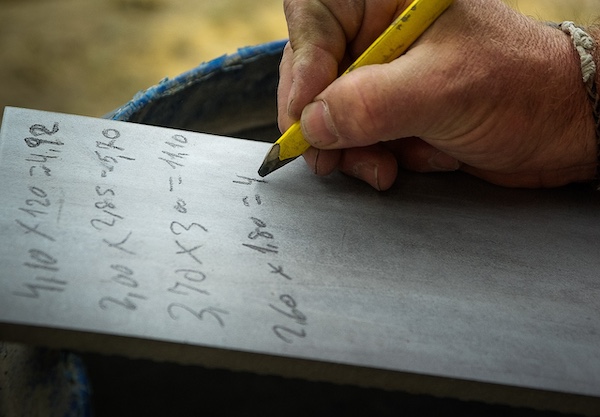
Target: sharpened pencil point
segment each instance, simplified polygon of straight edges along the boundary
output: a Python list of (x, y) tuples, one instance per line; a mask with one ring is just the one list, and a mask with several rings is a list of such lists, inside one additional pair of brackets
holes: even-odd
[(280, 158), (280, 148), (279, 144), (274, 144), (269, 151), (266, 156), (261, 166), (258, 171), (258, 174), (263, 177), (280, 168), (290, 162), (297, 158), (294, 157), (282, 160)]

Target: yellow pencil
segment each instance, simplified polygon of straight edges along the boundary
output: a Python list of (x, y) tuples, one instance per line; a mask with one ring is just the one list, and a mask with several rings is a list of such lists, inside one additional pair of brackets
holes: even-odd
[[(388, 63), (395, 59), (405, 52), (410, 46), (451, 4), (454, 0), (415, 0), (404, 11), (386, 30), (342, 75), (346, 74), (358, 67), (367, 65)], [(304, 153), (310, 146), (303, 137), (299, 122), (296, 122), (276, 141), (267, 154), (258, 172), (261, 177), (265, 176), (293, 160)]]

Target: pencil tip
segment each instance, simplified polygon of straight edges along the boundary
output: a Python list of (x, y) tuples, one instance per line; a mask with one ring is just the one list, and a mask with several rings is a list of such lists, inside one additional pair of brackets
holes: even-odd
[(261, 177), (265, 177), (267, 175), (280, 168), (288, 163), (292, 161), (297, 158), (289, 158), (284, 160), (280, 160), (280, 148), (279, 144), (274, 144), (269, 151), (266, 156), (263, 162), (258, 171), (258, 173)]

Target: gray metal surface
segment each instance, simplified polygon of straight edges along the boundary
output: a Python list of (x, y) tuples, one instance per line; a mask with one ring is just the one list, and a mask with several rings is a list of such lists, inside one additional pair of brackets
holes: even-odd
[(397, 186), (383, 194), (339, 174), (321, 179), (310, 174), (300, 160), (261, 180), (256, 173), (268, 144), (112, 121), (16, 109), (6, 110), (0, 138), (0, 236), (0, 338), (10, 338), (9, 328), (56, 328), (303, 359), (600, 398), (600, 198), (583, 187), (533, 191), (501, 189), (462, 175), (402, 175)]

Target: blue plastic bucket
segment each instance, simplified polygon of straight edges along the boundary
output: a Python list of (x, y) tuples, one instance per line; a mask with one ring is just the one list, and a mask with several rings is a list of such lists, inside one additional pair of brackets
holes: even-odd
[(276, 93), (280, 58), (286, 41), (282, 40), (257, 46), (242, 48), (237, 53), (224, 56), (203, 64), (172, 79), (164, 79), (159, 84), (139, 93), (130, 101), (106, 116), (112, 119), (236, 137), (266, 141), (274, 141), (279, 135), (276, 122)]
[(90, 397), (90, 389), (86, 371), (80, 357), (71, 353), (49, 349), (45, 349), (10, 343), (0, 342), (0, 417), (84, 417), (91, 416)]

